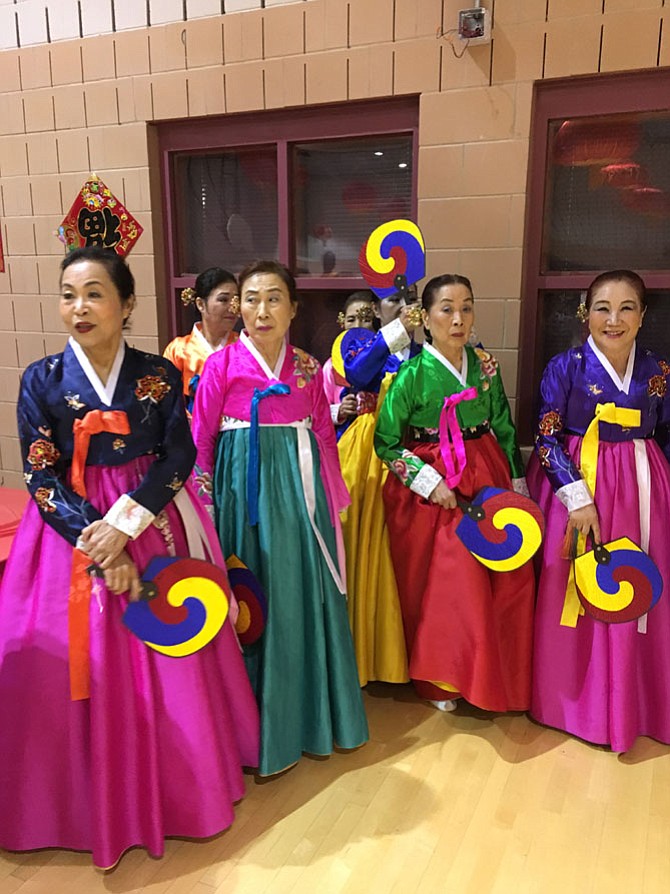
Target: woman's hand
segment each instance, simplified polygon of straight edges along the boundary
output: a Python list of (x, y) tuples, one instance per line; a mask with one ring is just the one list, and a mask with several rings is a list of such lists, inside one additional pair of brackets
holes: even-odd
[(435, 488), (430, 495), (430, 502), (435, 503), (441, 506), (445, 509), (455, 509), (457, 505), (456, 496), (454, 492), (447, 485), (444, 481), (441, 481)]
[(103, 570), (110, 568), (113, 562), (123, 551), (129, 539), (127, 535), (102, 520), (97, 520), (82, 530), (77, 546), (97, 565)]
[(342, 423), (349, 418), (357, 415), (357, 400), (355, 394), (349, 394), (345, 396), (340, 404), (338, 412), (338, 423)]
[(128, 592), (130, 601), (135, 602), (139, 600), (141, 589), (140, 577), (136, 565), (124, 549), (118, 557), (113, 560), (110, 565), (104, 572), (104, 578), (107, 588), (113, 593), (117, 595)]
[(594, 543), (601, 543), (598, 514), (594, 504), (592, 503), (579, 509), (569, 512), (568, 527), (569, 530), (577, 530), (585, 536), (592, 532)]

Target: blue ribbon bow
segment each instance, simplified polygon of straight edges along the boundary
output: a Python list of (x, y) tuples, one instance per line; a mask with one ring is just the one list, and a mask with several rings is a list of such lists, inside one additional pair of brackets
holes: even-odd
[(249, 452), (247, 474), (247, 493), (248, 511), (250, 524), (254, 526), (258, 524), (259, 476), (260, 468), (258, 405), (263, 398), (275, 395), (285, 395), (290, 393), (290, 387), (282, 383), (276, 383), (263, 390), (255, 388), (251, 404), (250, 417)]
[(189, 413), (193, 414), (194, 400), (196, 391), (201, 377), (200, 374), (196, 374), (190, 379), (188, 387), (189, 387), (188, 396), (186, 403), (186, 408)]

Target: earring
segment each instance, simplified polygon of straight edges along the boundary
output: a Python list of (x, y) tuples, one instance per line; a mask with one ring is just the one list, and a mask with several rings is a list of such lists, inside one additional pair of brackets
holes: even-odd
[(230, 311), (237, 316), (240, 312), (240, 300), (238, 296), (234, 296), (230, 301), (229, 306)]
[(478, 345), (480, 340), (473, 324), (470, 333), (468, 340), (468, 343), (473, 347)]

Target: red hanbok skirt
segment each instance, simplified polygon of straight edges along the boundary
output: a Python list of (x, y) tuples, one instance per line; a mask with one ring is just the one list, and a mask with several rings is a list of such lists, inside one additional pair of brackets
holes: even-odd
[[(384, 487), (384, 500), (409, 660), (410, 675), (420, 696), (431, 699), (448, 699), (451, 694), (433, 683), (445, 683), (474, 705), (490, 711), (525, 710), (530, 706), (532, 637), (535, 584), (532, 562), (513, 572), (492, 572), (471, 555), (455, 533), (463, 515), (460, 509), (447, 510), (418, 496), (391, 474)], [(465, 441), (467, 464), (457, 491), (462, 498), (472, 499), (483, 486), (511, 487), (508, 463), (494, 436), (487, 434), (480, 438)], [(445, 469), (438, 444), (414, 442), (407, 447), (445, 476)]]

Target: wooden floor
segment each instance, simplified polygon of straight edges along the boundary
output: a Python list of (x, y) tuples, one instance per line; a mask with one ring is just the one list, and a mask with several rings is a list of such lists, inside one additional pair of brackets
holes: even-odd
[(282, 777), (260, 783), (248, 776), (248, 792), (231, 830), (205, 842), (170, 840), (162, 860), (150, 859), (141, 849), (128, 852), (114, 871), (102, 874), (91, 867), (90, 856), (54, 850), (18, 855), (0, 852), (0, 894), (78, 894), (148, 892), (152, 894), (406, 894), (508, 894), (587, 894), (668, 894), (670, 890), (670, 748), (642, 738), (626, 756), (619, 756), (537, 725), (522, 715), (489, 716), (463, 704), (454, 714), (442, 714), (414, 697), (410, 686), (371, 684), (364, 693), (372, 735), (370, 743), (354, 753), (339, 753), (328, 759), (306, 759)]

